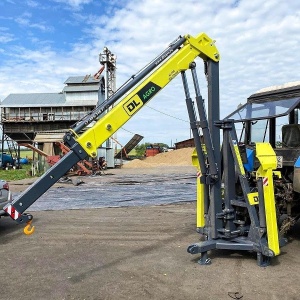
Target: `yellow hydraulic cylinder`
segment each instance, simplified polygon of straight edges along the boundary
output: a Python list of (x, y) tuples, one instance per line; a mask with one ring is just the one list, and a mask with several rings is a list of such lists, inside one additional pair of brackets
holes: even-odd
[(205, 225), (204, 208), (204, 184), (200, 182), (201, 173), (200, 169), (200, 165), (199, 163), (196, 149), (195, 148), (192, 154), (192, 162), (193, 166), (195, 166), (197, 170), (197, 179), (196, 194), (197, 192), (196, 199), (196, 226), (197, 228), (206, 226)]
[(260, 166), (257, 172), (257, 177), (262, 177), (263, 183), (264, 203), (265, 207), (266, 221), (267, 232), (268, 246), (274, 253), (276, 255), (280, 255), (279, 242), (278, 229), (276, 212), (274, 191), (273, 178), (273, 172), (277, 167), (277, 162), (276, 155), (273, 149), (269, 143), (256, 143), (256, 156), (260, 162)]

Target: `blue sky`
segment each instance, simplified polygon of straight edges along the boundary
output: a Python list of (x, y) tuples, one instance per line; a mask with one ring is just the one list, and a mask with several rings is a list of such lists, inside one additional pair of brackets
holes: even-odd
[[(98, 56), (105, 45), (117, 56), (117, 87), (158, 55), (172, 41), (180, 35), (189, 34), (195, 35), (203, 31), (215, 40), (221, 55), (220, 74), (221, 117), (225, 117), (251, 94), (264, 87), (300, 80), (299, 76), (300, 64), (298, 57), (300, 24), (300, 1), (263, 0), (215, 1), (205, 0), (140, 0), (136, 1), (64, 0), (1, 0), (0, 5), (0, 101), (11, 93), (57, 92), (62, 90), (64, 81), (70, 76), (93, 74), (100, 68)], [(117, 139), (124, 144), (135, 132), (145, 136), (144, 142), (164, 142), (168, 144), (191, 137), (180, 78), (176, 78), (139, 113), (128, 122), (117, 134)], [(201, 61), (199, 61), (198, 76), (203, 97), (206, 98), (206, 84)]]

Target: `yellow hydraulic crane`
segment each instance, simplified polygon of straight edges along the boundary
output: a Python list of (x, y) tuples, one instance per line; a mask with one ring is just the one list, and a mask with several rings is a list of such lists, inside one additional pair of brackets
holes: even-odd
[[(257, 253), (257, 261), (260, 266), (269, 265), (270, 258), (279, 254), (279, 242), (277, 227), (277, 220), (275, 211), (274, 190), (272, 182), (276, 166), (274, 162), (274, 154), (269, 148), (259, 145), (257, 153), (257, 157), (260, 163), (260, 168), (256, 170), (258, 180), (254, 191), (250, 187), (244, 164), (233, 121), (229, 119), (220, 120), (219, 78), (219, 64), (220, 56), (214, 41), (203, 32), (194, 37), (188, 34), (177, 38), (157, 57), (110, 97), (85, 117), (76, 123), (65, 135), (64, 141), (70, 150), (64, 157), (10, 204), (3, 209), (17, 222), (21, 224), (31, 222), (33, 217), (29, 214), (24, 213), (34, 202), (56, 182), (75, 164), (89, 156), (95, 158), (97, 154), (97, 148), (101, 145), (138, 112), (160, 91), (178, 75), (181, 75), (187, 108), (196, 149), (193, 155), (193, 161), (199, 175), (197, 179), (198, 191), (197, 200), (198, 214), (197, 218), (198, 230), (205, 238), (204, 242), (192, 244), (188, 248), (188, 252), (192, 254), (201, 254), (199, 264), (209, 264), (208, 251), (216, 249), (224, 249), (254, 251)], [(208, 86), (208, 118), (204, 105), (204, 100), (201, 95), (194, 61), (199, 56), (204, 62), (205, 70)], [(186, 75), (187, 70), (191, 71), (195, 92), (195, 102), (191, 99), (188, 82)], [(222, 152), (220, 146), (220, 131), (224, 132)], [(269, 188), (263, 187), (261, 177), (269, 182)], [(242, 192), (237, 193), (236, 188), (238, 184)], [(25, 229), (30, 234), (30, 223)], [(203, 141), (200, 137), (200, 128), (203, 135)], [(109, 107), (112, 107), (107, 113), (103, 114)]]

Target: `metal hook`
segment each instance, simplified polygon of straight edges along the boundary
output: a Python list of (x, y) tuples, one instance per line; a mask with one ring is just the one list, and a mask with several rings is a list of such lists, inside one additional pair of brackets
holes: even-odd
[(31, 227), (32, 220), (30, 220), (25, 227), (24, 230), (23, 230), (26, 235), (30, 235), (34, 233), (35, 229), (35, 226), (33, 226)]

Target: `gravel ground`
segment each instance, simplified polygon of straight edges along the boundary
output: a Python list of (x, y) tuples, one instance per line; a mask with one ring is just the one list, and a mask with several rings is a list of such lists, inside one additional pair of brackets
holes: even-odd
[[(34, 211), (35, 234), (26, 237), (22, 232), (22, 228), (9, 218), (2, 218), (0, 224), (1, 247), (0, 252), (2, 259), (0, 274), (2, 290), (0, 299), (213, 299), (266, 299), (299, 299), (300, 263), (299, 249), (300, 245), (300, 226), (296, 227), (290, 236), (290, 243), (282, 249), (281, 255), (273, 259), (271, 267), (263, 268), (257, 266), (255, 256), (251, 253), (237, 253), (217, 250), (211, 253), (212, 263), (209, 267), (197, 265), (198, 256), (188, 254), (186, 250), (189, 245), (200, 240), (195, 230), (195, 202), (156, 206), (50, 211)], [(158, 174), (167, 176), (182, 172), (195, 172), (194, 167), (162, 167), (142, 169), (117, 169), (109, 172), (122, 176)], [(27, 181), (11, 183), (11, 190), (18, 188), (20, 192), (29, 185)]]

